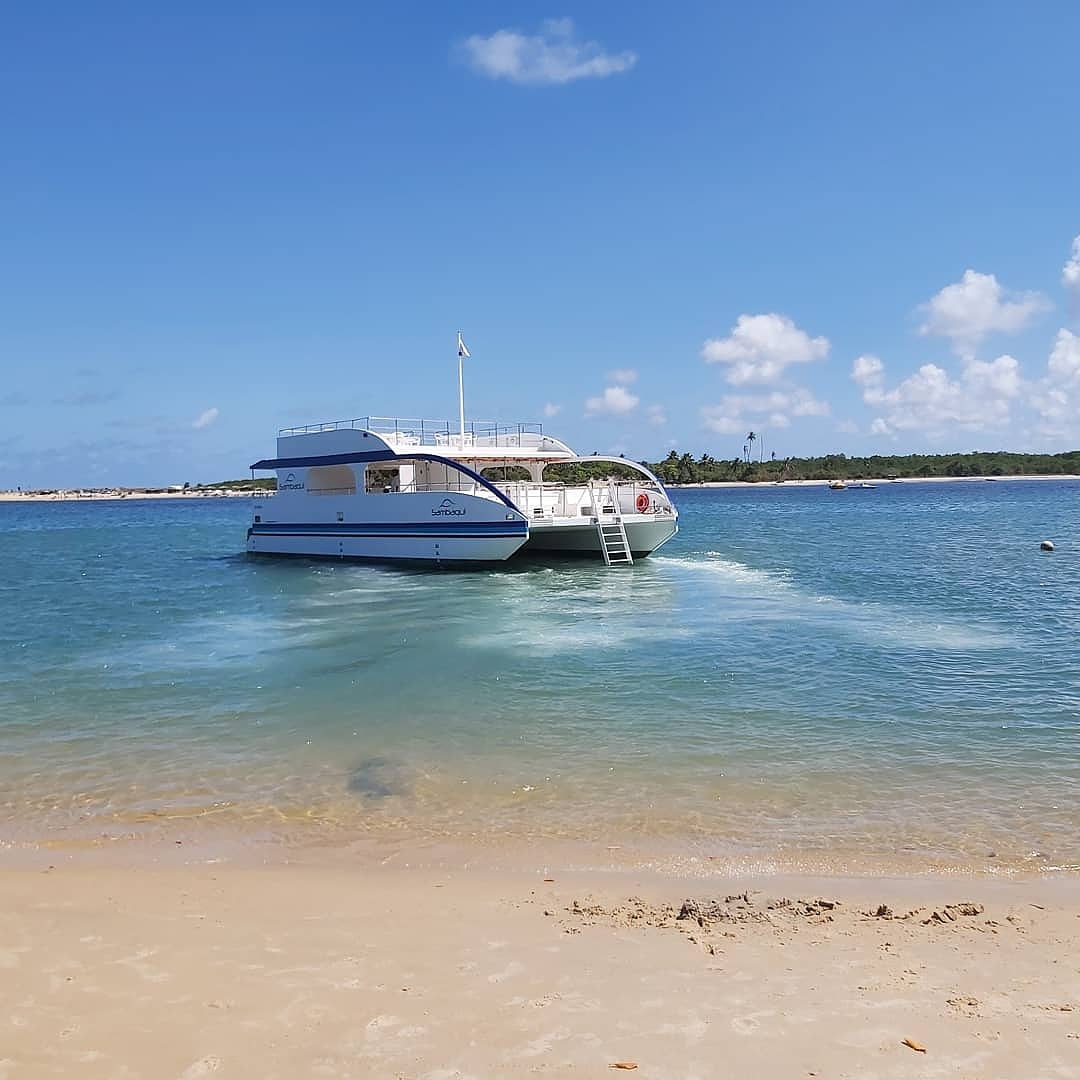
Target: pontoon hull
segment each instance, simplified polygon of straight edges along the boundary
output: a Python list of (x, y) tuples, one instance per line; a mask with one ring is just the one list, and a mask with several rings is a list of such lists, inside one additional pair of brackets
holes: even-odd
[[(590, 521), (581, 523), (557, 524), (531, 523), (529, 539), (520, 551), (524, 555), (542, 552), (589, 556), (595, 558), (601, 557), (600, 539), (596, 525)], [(674, 517), (666, 517), (635, 520), (624, 516), (623, 522), (632, 554), (635, 559), (647, 556), (672, 538), (678, 530)]]
[(528, 541), (527, 531), (501, 536), (470, 536), (436, 535), (417, 537), (402, 536), (374, 536), (355, 531), (340, 531), (330, 535), (280, 531), (272, 534), (253, 531), (248, 536), (247, 550), (252, 554), (277, 555), (401, 562), (444, 563), (501, 563), (513, 555)]

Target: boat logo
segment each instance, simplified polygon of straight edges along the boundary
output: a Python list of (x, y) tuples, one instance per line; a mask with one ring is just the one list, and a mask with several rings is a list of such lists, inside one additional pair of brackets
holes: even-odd
[(466, 508), (457, 506), (451, 498), (445, 498), (438, 507), (431, 510), (432, 516), (465, 516), (466, 512)]
[(304, 490), (305, 486), (303, 481), (297, 482), (295, 472), (289, 472), (286, 476), (284, 482), (279, 482), (278, 486), (278, 490)]

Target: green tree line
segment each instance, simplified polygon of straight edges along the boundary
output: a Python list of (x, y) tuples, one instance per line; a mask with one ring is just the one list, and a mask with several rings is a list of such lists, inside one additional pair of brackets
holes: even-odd
[(949, 454), (874, 455), (866, 457), (849, 457), (843, 454), (808, 457), (773, 458), (761, 461), (748, 460), (748, 456), (730, 459), (718, 459), (705, 452), (699, 458), (672, 450), (661, 462), (644, 464), (666, 483), (683, 484), (731, 481), (754, 482), (773, 482), (789, 480), (860, 480), (867, 479), (1080, 474), (1080, 449), (1054, 454), (1028, 454), (1002, 451)]

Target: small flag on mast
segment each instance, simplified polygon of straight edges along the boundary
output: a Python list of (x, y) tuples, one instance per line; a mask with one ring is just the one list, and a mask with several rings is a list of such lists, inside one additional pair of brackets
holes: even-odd
[(462, 339), (461, 333), (459, 331), (457, 336), (458, 348), (458, 354), (459, 358), (470, 358), (470, 354)]

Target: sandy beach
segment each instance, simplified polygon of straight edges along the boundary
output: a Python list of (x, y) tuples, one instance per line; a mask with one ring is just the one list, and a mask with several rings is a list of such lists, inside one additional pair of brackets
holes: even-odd
[(630, 1070), (643, 1077), (1080, 1077), (1080, 882), (959, 879), (670, 878), (634, 872), (484, 871), (448, 859), (443, 865), (359, 865), (330, 860), (323, 864), (139, 866), (78, 862), (6, 870), (0, 877), (6, 924), (0, 952), (0, 1012), (6, 1032), (0, 1047), (0, 1077), (389, 1077), (602, 1076)]
[[(1030, 475), (978, 476), (953, 477), (949, 476), (921, 477), (907, 477), (890, 479), (872, 478), (845, 481), (848, 486), (857, 489), (860, 484), (869, 484), (875, 487), (891, 484), (936, 484), (1026, 481), (1079, 481), (1080, 476), (1068, 474)], [(751, 483), (738, 481), (724, 481), (683, 484), (665, 484), (667, 488), (678, 489), (709, 488), (758, 488), (773, 487), (782, 488), (825, 487), (835, 481), (823, 479), (794, 479), (781, 481), (760, 481)]]
[(142, 491), (136, 489), (94, 490), (74, 489), (24, 492), (20, 491), (0, 491), (0, 502), (102, 501), (123, 500), (220, 498), (250, 497), (264, 492), (213, 488), (196, 490)]

